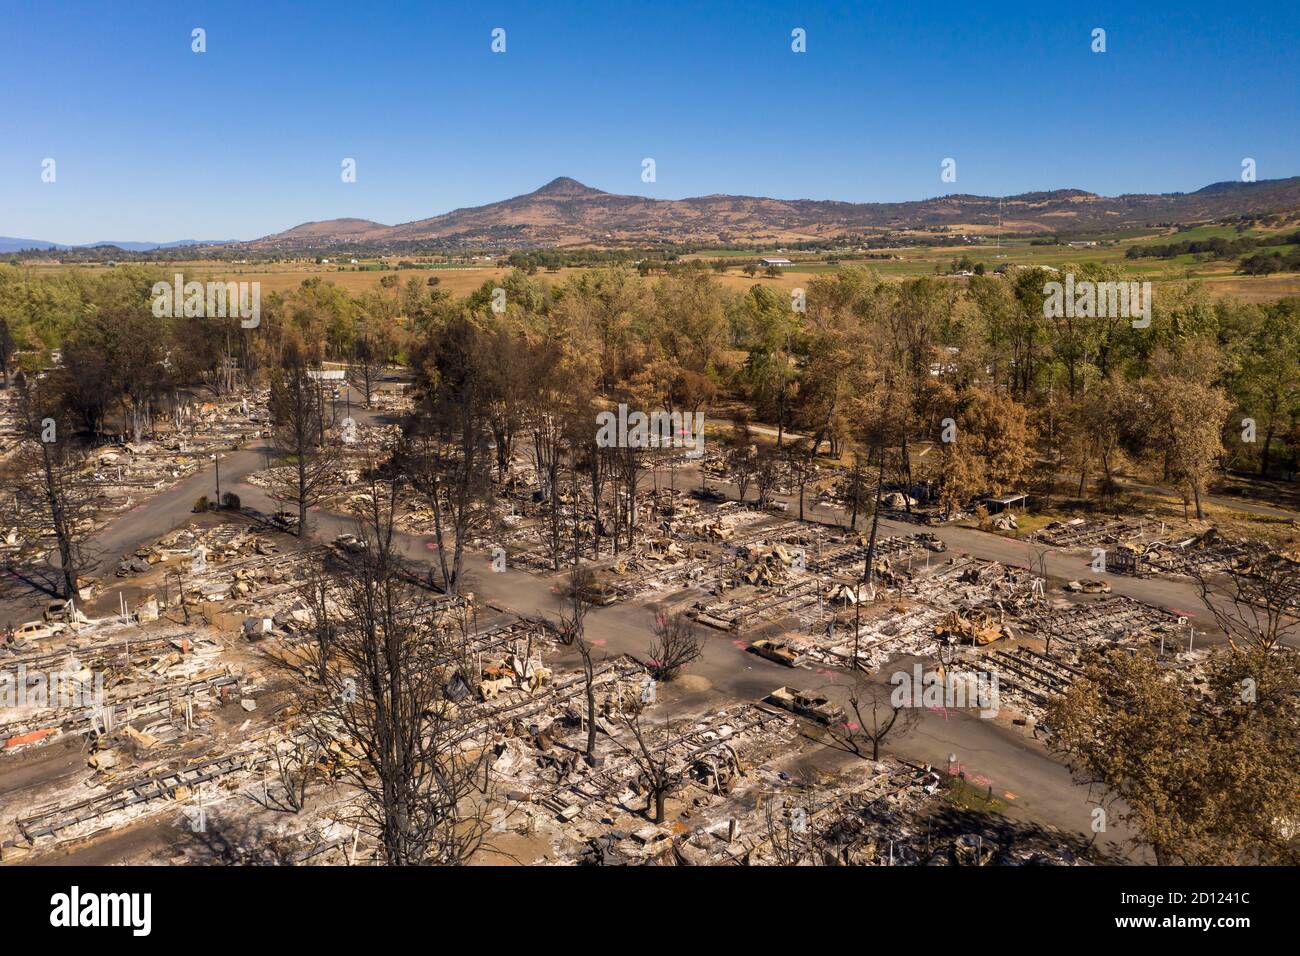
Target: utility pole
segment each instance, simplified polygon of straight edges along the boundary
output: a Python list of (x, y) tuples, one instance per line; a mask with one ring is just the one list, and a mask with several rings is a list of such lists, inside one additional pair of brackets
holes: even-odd
[(871, 529), (865, 562), (863, 580), (870, 584), (873, 580), (874, 574), (873, 566), (883, 485), (883, 477), (885, 466), (885, 451), (883, 443), (879, 450), (880, 458), (877, 484)]
[(856, 583), (854, 590), (855, 604), (853, 654), (853, 660), (852, 665), (854, 670), (862, 669), (859, 661), (860, 645), (860, 620), (861, 590), (862, 586), (861, 583)]

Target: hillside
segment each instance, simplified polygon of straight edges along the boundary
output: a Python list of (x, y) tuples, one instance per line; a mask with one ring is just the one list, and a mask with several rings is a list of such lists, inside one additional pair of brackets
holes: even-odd
[(713, 195), (676, 200), (662, 200), (603, 192), (563, 176), (530, 193), (482, 206), (457, 209), (441, 215), (392, 226), (361, 219), (342, 219), (313, 222), (245, 244), (254, 249), (299, 249), (337, 244), (393, 245), (419, 242), (450, 247), (493, 246), (527, 247), (650, 242), (796, 241), (872, 231), (958, 226), (979, 232), (997, 228), (1001, 216), (1002, 230), (1011, 233), (1105, 231), (1156, 224), (1194, 222), (1246, 214), (1262, 214), (1300, 207), (1300, 177), (1251, 183), (1222, 182), (1191, 193), (1140, 194), (1106, 197), (1074, 189), (1029, 193), (1003, 198), (958, 194), (900, 203), (852, 203), (823, 200), (783, 200), (749, 196)]

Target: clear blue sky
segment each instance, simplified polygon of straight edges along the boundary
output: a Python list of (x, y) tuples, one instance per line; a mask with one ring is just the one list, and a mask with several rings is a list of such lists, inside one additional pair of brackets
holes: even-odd
[[(0, 3), (0, 235), (63, 241), (252, 238), (315, 219), (356, 216), (394, 224), (525, 193), (562, 174), (608, 191), (674, 198), (718, 192), (859, 201), (907, 200), (954, 192), (998, 195), (1073, 186), (1105, 194), (1189, 190), (1239, 176), (1242, 157), (1256, 158), (1259, 179), (1300, 175), (1300, 6), (1296, 3), (900, 3), (399, 3), (321, 0), (312, 3), (58, 2)], [(944, 157), (957, 159), (958, 182), (941, 183), (938, 170)], [(342, 158), (357, 159), (358, 182), (340, 182)], [(1092, 28), (1107, 29), (1107, 53), (1090, 52)], [(192, 28), (207, 29), (207, 53), (191, 53)], [(657, 161), (657, 183), (640, 181), (643, 156)], [(494, 27), (506, 29), (507, 53), (489, 51)], [(40, 182), (41, 160), (57, 161), (57, 183)], [(805, 55), (790, 50), (794, 27), (808, 31)]]

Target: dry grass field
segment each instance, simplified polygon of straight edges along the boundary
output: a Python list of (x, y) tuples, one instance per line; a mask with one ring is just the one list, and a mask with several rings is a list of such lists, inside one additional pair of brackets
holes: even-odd
[[(1251, 276), (1235, 274), (1236, 263), (1228, 261), (1196, 262), (1185, 256), (1174, 260), (1125, 260), (1126, 243), (1091, 248), (1035, 247), (1021, 242), (998, 249), (982, 246), (909, 247), (886, 251), (897, 258), (845, 261), (872, 270), (886, 280), (902, 280), (947, 270), (952, 261), (967, 256), (991, 269), (1004, 262), (1062, 267), (1071, 264), (1094, 262), (1114, 267), (1131, 280), (1149, 279), (1157, 284), (1194, 278), (1206, 283), (1214, 297), (1233, 298), (1248, 302), (1266, 302), (1300, 294), (1300, 273)], [(223, 278), (261, 282), (264, 294), (294, 288), (310, 277), (320, 278), (353, 293), (379, 288), (381, 278), (396, 275), (402, 284), (413, 277), (423, 280), (436, 275), (440, 287), (455, 296), (464, 296), (489, 281), (499, 281), (510, 269), (485, 265), (447, 266), (431, 269), (359, 269), (349, 265), (298, 262), (241, 264), (219, 261), (201, 260), (159, 264), (164, 269), (178, 271), (193, 279)], [(742, 293), (757, 283), (788, 291), (808, 284), (815, 276), (835, 271), (837, 264), (792, 254), (796, 261), (779, 276), (748, 276), (740, 266), (754, 256), (727, 249), (684, 257), (710, 259), (726, 257), (738, 264), (721, 274), (709, 272), (726, 290)], [(538, 270), (535, 277), (546, 282), (559, 282), (582, 269), (565, 267), (556, 272)], [(38, 263), (31, 266), (34, 272), (72, 268), (105, 269), (105, 265)], [(658, 276), (649, 276), (644, 281), (655, 282)], [(950, 281), (965, 282), (955, 276)]]
[[(270, 271), (248, 268), (222, 268), (222, 263), (184, 263), (180, 269), (188, 278), (223, 277), (261, 281), (265, 293), (295, 287), (307, 278), (316, 277), (331, 282), (352, 293), (378, 288), (382, 277), (395, 274), (403, 284), (410, 278), (439, 277), (439, 287), (456, 296), (464, 296), (488, 281), (500, 281), (510, 270), (492, 267), (427, 270), (367, 271), (341, 271), (333, 267), (294, 264), (292, 268)], [(1300, 275), (1293, 274), (1258, 277), (1237, 275), (1224, 271), (1194, 275), (1206, 283), (1214, 297), (1235, 298), (1249, 302), (1266, 302), (1300, 294)], [(748, 276), (736, 268), (722, 274), (712, 274), (714, 279), (729, 291), (743, 293), (756, 283), (787, 291), (807, 285), (817, 272), (788, 271), (778, 277)], [(565, 268), (557, 272), (539, 271), (536, 277), (546, 282), (557, 282), (582, 269)], [(932, 267), (902, 273), (877, 270), (886, 279), (901, 280), (932, 273)], [(1176, 281), (1172, 278), (1154, 280), (1158, 286), (1163, 281)], [(652, 283), (658, 277), (650, 276), (644, 280)], [(960, 278), (952, 278), (953, 282), (965, 282)]]

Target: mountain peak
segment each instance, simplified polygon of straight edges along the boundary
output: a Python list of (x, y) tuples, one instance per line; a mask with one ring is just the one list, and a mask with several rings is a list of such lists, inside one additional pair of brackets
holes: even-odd
[(535, 191), (532, 195), (537, 196), (555, 196), (570, 197), (600, 195), (601, 191), (585, 185), (572, 178), (565, 176), (559, 176)]
[(1139, 194), (1108, 198), (1072, 188), (1004, 197), (948, 195), (897, 203), (860, 203), (722, 195), (673, 200), (607, 193), (562, 175), (528, 194), (389, 227), (362, 219), (305, 224), (250, 244), (253, 248), (324, 249), (336, 245), (385, 249), (408, 243), (443, 249), (460, 248), (519, 249), (585, 245), (683, 243), (707, 244), (821, 242), (846, 237), (948, 226), (963, 234), (975, 227), (1003, 227), (1017, 233), (1059, 235), (1148, 226), (1163, 222), (1196, 223), (1249, 214), (1280, 212), (1300, 208), (1300, 177), (1241, 185), (1216, 184), (1197, 194)]

